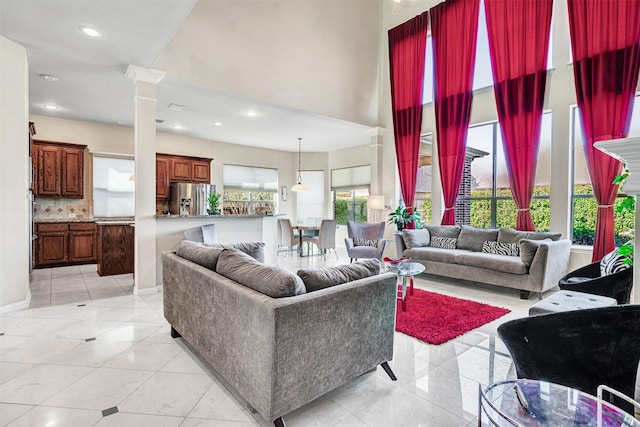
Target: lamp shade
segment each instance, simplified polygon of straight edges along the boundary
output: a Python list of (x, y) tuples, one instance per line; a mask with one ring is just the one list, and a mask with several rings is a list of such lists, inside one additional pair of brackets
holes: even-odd
[(307, 187), (303, 184), (300, 182), (296, 183), (291, 189), (292, 192), (303, 192), (307, 191)]
[(369, 195), (367, 201), (367, 207), (370, 209), (380, 210), (384, 209), (384, 195)]

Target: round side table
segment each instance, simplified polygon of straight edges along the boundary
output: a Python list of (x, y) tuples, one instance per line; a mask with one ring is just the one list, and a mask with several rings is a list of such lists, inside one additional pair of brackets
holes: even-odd
[(407, 282), (409, 282), (409, 295), (413, 295), (413, 289), (414, 281), (413, 277), (425, 271), (425, 266), (419, 263), (414, 263), (407, 261), (395, 266), (389, 267), (387, 272), (392, 272), (396, 274), (398, 278), (396, 297), (398, 304), (401, 308), (402, 311), (406, 311)]

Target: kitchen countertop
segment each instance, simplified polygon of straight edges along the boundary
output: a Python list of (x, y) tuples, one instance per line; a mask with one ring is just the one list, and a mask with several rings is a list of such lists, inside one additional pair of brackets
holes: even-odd
[(36, 223), (70, 223), (91, 222), (95, 222), (95, 218), (80, 218), (82, 219), (74, 218), (66, 218), (64, 219), (34, 219), (33, 222)]
[(195, 219), (199, 220), (206, 219), (250, 219), (280, 216), (280, 215), (228, 215), (192, 215), (188, 216), (172, 215), (156, 215), (156, 219)]

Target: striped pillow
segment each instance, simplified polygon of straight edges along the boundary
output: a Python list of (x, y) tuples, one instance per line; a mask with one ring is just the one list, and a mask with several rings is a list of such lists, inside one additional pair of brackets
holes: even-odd
[(430, 246), (435, 248), (452, 249), (456, 248), (457, 239), (453, 238), (437, 236), (431, 236)]
[(488, 253), (509, 256), (520, 256), (519, 243), (505, 243), (494, 241), (484, 241), (482, 248), (482, 253)]
[(378, 239), (367, 239), (359, 237), (354, 237), (353, 240), (354, 246), (366, 246), (377, 247), (378, 243)]
[(618, 254), (618, 248), (616, 247), (613, 251), (604, 256), (600, 262), (600, 270), (601, 276), (604, 276), (616, 273), (626, 269), (630, 267), (630, 265), (623, 262), (628, 258), (626, 256)]

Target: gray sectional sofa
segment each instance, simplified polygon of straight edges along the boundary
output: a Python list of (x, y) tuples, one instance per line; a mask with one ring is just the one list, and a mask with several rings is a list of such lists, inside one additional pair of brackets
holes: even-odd
[(531, 292), (541, 293), (558, 285), (558, 280), (566, 274), (569, 263), (571, 241), (561, 239), (561, 234), (544, 232), (522, 232), (510, 229), (481, 229), (468, 226), (439, 226), (427, 225), (422, 230), (405, 230), (395, 235), (397, 256), (405, 256), (426, 266), (425, 273), (519, 289), (521, 298), (527, 299)]
[(260, 251), (243, 244), (237, 247), (213, 248), (198, 243), (182, 241), (176, 252), (162, 253), (164, 314), (171, 327), (172, 337), (180, 336), (205, 360), (267, 421), (273, 421), (276, 426), (284, 426), (282, 416), (381, 364), (391, 378), (395, 379), (387, 362), (392, 359), (395, 321), (395, 274), (381, 274), (378, 259), (319, 270), (300, 270), (297, 275), (259, 262), (237, 249), (249, 252), (259, 259)]

